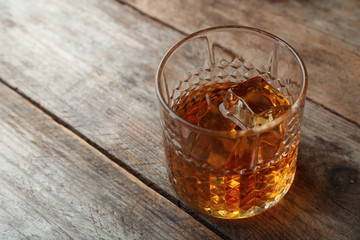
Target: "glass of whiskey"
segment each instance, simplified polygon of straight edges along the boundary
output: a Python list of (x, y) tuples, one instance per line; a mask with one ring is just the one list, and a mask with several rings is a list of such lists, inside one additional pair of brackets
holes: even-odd
[(166, 54), (160, 64), (156, 78), (156, 90), (160, 105), (160, 115), (168, 174), (171, 184), (181, 199), (198, 211), (218, 218), (233, 219), (249, 217), (258, 214), (275, 205), (287, 193), (294, 179), (300, 135), (300, 128), (308, 80), (305, 66), (296, 51), (286, 42), (267, 32), (252, 28), (239, 26), (220, 26), (199, 31), (188, 36), (174, 45)]

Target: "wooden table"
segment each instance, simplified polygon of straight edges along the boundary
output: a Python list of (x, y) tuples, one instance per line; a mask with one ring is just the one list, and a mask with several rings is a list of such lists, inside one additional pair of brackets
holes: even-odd
[[(337, 1), (233, 0), (224, 1), (160, 0), (0, 0), (0, 239), (360, 239), (360, 2), (356, 0)], [(195, 212), (179, 200), (169, 183), (164, 165), (164, 157), (158, 117), (158, 107), (154, 89), (154, 75), (158, 64), (168, 48), (187, 34), (205, 27), (226, 24), (248, 25), (268, 31), (288, 41), (302, 56), (308, 69), (310, 79), (304, 116), (296, 179), (288, 194), (277, 206), (262, 214), (248, 219), (232, 221), (216, 219)]]

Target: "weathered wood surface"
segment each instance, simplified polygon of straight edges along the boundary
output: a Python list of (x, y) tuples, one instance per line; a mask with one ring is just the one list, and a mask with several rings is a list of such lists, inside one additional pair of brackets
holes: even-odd
[(329, 36), (338, 38), (348, 43), (356, 46), (360, 46), (360, 12), (359, 14), (360, 6), (360, 1), (356, 0), (348, 0), (344, 1), (334, 0), (316, 0), (304, 1), (300, 0), (296, 1), (282, 0), (251, 0), (257, 5), (255, 7), (261, 5), (262, 9), (266, 9), (276, 16), (287, 16), (304, 25), (322, 32)]
[[(72, 130), (80, 134), (112, 155), (122, 165), (128, 168), (148, 184), (174, 201), (178, 199), (169, 184), (163, 163), (163, 156), (154, 85), (154, 73), (161, 57), (168, 48), (183, 35), (139, 13), (131, 8), (115, 2), (95, 0), (89, 1), (34, 1), (17, 0), (6, 2), (0, 2), (0, 24), (0, 77), (7, 83), (40, 104), (68, 124)], [(294, 185), (286, 197), (274, 208), (265, 213), (253, 218), (236, 221), (217, 220), (197, 213), (191, 214), (221, 232), (224, 238), (235, 239), (275, 239), (279, 238), (296, 239), (324, 239), (330, 236), (340, 239), (355, 239), (360, 233), (359, 207), (360, 185), (360, 173), (359, 127), (328, 111), (312, 101), (307, 101), (305, 112), (298, 173)], [(299, 45), (311, 44), (308, 40), (299, 39)], [(342, 59), (334, 59), (334, 64), (338, 64)], [(352, 78), (350, 80), (356, 85), (356, 79)], [(339, 86), (338, 91), (346, 91)], [(190, 211), (186, 206), (182, 206), (186, 211)], [(344, 53), (350, 54), (345, 48)]]
[(0, 83), (0, 239), (158, 239), (221, 239), (197, 221), (123, 169), (119, 167), (74, 134), (55, 122), (6, 86)]
[[(357, 95), (360, 91), (360, 41), (357, 35), (359, 35), (360, 7), (352, 17), (350, 13), (342, 17), (346, 19), (355, 17), (358, 22), (352, 26), (355, 33), (352, 40), (358, 43), (358, 46), (347, 44), (341, 39), (308, 26), (302, 21), (278, 14), (279, 11), (287, 11), (285, 8), (269, 7), (265, 0), (251, 1), (241, 1), (235, 0), (210, 2), (206, 0), (195, 1), (189, 0), (177, 0), (173, 1), (159, 0), (124, 0), (141, 11), (187, 34), (211, 26), (235, 24), (256, 27), (270, 32), (280, 37), (291, 44), (299, 53), (308, 69), (310, 80), (307, 96), (315, 101), (353, 121), (360, 124), (360, 99)], [(288, 12), (294, 16), (300, 16), (294, 13), (293, 6)], [(338, 4), (345, 4), (349, 1), (338, 1)], [(314, 5), (312, 11), (317, 11)], [(271, 11), (275, 8), (278, 11)]]
[[(172, 1), (170, 4), (162, 0), (117, 0), (121, 2), (126, 2), (138, 8), (146, 13), (154, 13), (155, 18), (171, 17), (175, 20), (178, 17), (183, 18), (198, 19), (198, 21), (192, 23), (193, 31), (209, 26), (211, 21), (217, 20), (222, 22), (217, 24), (230, 24), (224, 19), (227, 19), (233, 24), (241, 24), (238, 20), (247, 22), (256, 20), (264, 14), (273, 18), (288, 19), (283, 24), (289, 23), (287, 27), (291, 27), (294, 21), (310, 28), (322, 32), (331, 37), (335, 37), (355, 46), (360, 46), (360, 18), (359, 14), (360, 4), (359, 0), (347, 0), (343, 1), (335, 0), (309, 0), (305, 1), (299, 0), (295, 1), (283, 0), (253, 0), (249, 1), (245, 0), (219, 1), (188, 1), (181, 5), (179, 1)], [(171, 14), (174, 8), (178, 7), (179, 11), (175, 16)], [(212, 14), (207, 16), (195, 16), (199, 14), (202, 15), (202, 12), (208, 12)], [(268, 23), (258, 23), (259, 25), (272, 23), (273, 20), (264, 19)], [(238, 14), (232, 14), (235, 12), (230, 9), (236, 10)], [(226, 18), (222, 15), (229, 15)], [(167, 23), (172, 24), (172, 21)]]

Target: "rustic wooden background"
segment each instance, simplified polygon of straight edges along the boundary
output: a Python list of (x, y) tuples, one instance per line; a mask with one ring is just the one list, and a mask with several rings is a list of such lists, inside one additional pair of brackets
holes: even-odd
[[(0, 239), (360, 239), (360, 0), (254, 0), (250, 1), (238, 0), (207, 1), (177, 0), (0, 0)], [(154, 75), (158, 64), (168, 48), (189, 33), (205, 27), (229, 24), (247, 25), (268, 31), (288, 41), (302, 56), (308, 69), (310, 79), (303, 124), (297, 174), (293, 187), (278, 205), (263, 214), (244, 220), (225, 220), (215, 219), (195, 212), (182, 203), (172, 189), (166, 175), (158, 116), (158, 107), (154, 89)]]

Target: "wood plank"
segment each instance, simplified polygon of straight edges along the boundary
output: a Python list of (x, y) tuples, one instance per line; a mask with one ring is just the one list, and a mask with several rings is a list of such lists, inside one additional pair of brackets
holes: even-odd
[[(154, 71), (164, 52), (182, 35), (142, 15), (130, 8), (111, 1), (34, 1), (17, 0), (6, 4), (0, 2), (0, 9), (7, 20), (3, 28), (0, 43), (7, 48), (0, 48), (0, 76), (8, 83), (33, 99), (65, 121), (96, 144), (104, 148), (147, 180), (156, 188), (167, 193), (173, 198), (177, 198), (167, 179), (158, 121), (158, 112), (154, 89)], [(226, 237), (236, 239), (259, 239), (280, 238), (299, 239), (324, 238), (330, 234), (341, 239), (351, 238), (360, 234), (358, 213), (359, 209), (359, 158), (359, 128), (310, 101), (306, 105), (298, 173), (294, 186), (278, 206), (256, 217), (237, 221), (217, 220), (194, 212), (193, 215), (206, 221), (223, 233)], [(352, 173), (351, 178), (344, 182), (343, 172), (336, 170), (342, 166), (347, 171)], [(86, 5), (86, 12), (81, 8)]]
[[(360, 124), (360, 98), (357, 97), (360, 90), (360, 47), (348, 44), (341, 40), (311, 27), (305, 25), (303, 21), (298, 21), (271, 11), (267, 4), (262, 3), (261, 0), (248, 2), (235, 0), (225, 1), (215, 1), (210, 4), (205, 0), (196, 1), (188, 0), (183, 1), (179, 0), (169, 2), (165, 0), (124, 0), (124, 1), (151, 16), (162, 21), (187, 34), (210, 26), (234, 24), (250, 26), (268, 31), (280, 37), (291, 44), (299, 53), (308, 69), (309, 79), (308, 97), (356, 123)], [(359, 34), (358, 28), (354, 25), (353, 30)], [(355, 38), (358, 42), (360, 38)], [(278, 9), (281, 11), (287, 9)], [(356, 16), (360, 15), (358, 12)]]
[[(160, 129), (158, 125), (158, 110), (154, 88), (154, 75), (157, 64), (160, 62), (162, 55), (181, 35), (145, 17), (128, 7), (122, 6), (115, 1), (92, 0), (89, 4), (87, 0), (75, 1), (68, 0), (59, 2), (55, 0), (31, 1), (18, 0), (10, 2), (0, 2), (0, 16), (5, 16), (7, 25), (1, 29), (0, 42), (3, 46), (0, 50), (0, 77), (4, 79), (11, 85), (17, 88), (73, 127), (123, 161), (135, 167), (139, 174), (147, 176), (155, 183), (164, 181), (166, 193), (173, 190), (166, 179), (166, 170), (161, 156), (163, 148), (160, 142)], [(80, 10), (86, 4), (87, 11)], [(162, 37), (166, 35), (167, 41)]]
[(326, 35), (338, 38), (348, 43), (356, 46), (360, 46), (360, 2), (357, 0), (346, 0), (340, 1), (336, 0), (318, 1), (294, 1), (272, 0), (252, 0), (258, 5), (262, 6), (274, 15), (279, 16), (285, 16), (293, 19), (297, 22), (325, 33)]
[(219, 237), (172, 203), (148, 187), (126, 171), (112, 162), (81, 139), (51, 119), (10, 89), (0, 83), (0, 219), (0, 239), (7, 239), (187, 239), (220, 239)]

